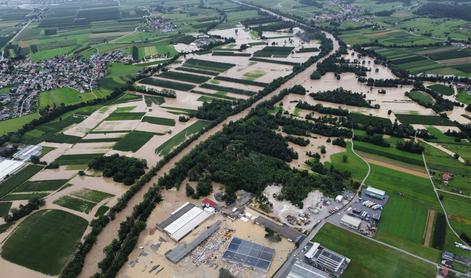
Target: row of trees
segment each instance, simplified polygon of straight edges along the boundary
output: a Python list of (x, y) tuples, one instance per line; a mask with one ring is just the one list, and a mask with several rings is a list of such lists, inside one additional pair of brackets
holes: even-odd
[(316, 112), (323, 114), (326, 114), (338, 116), (347, 116), (349, 113), (349, 111), (345, 109), (339, 108), (335, 108), (325, 107), (321, 104), (312, 105), (307, 102), (303, 101), (305, 102), (299, 102), (296, 106), (296, 107), (301, 109), (308, 110)]
[(45, 204), (45, 203), (44, 199), (36, 197), (30, 199), (26, 205), (20, 204), (19, 208), (12, 208), (8, 215), (4, 217), (5, 222), (10, 223), (11, 223), (29, 214), (33, 211), (38, 209)]
[(119, 154), (115, 154), (110, 156), (102, 156), (94, 159), (90, 162), (88, 166), (93, 170), (102, 171), (104, 177), (112, 177), (115, 182), (121, 182), (126, 185), (130, 185), (134, 184), (135, 180), (142, 176), (144, 174), (147, 167), (146, 161), (124, 156), (120, 156)]
[(366, 95), (361, 93), (353, 92), (349, 90), (346, 90), (341, 87), (333, 90), (328, 91), (324, 91), (316, 93), (311, 93), (310, 96), (316, 100), (325, 101), (339, 104), (343, 104), (360, 107), (375, 108), (379, 108), (379, 105), (371, 105), (370, 102), (365, 99)]
[(412, 80), (404, 78), (394, 79), (376, 79), (370, 78), (360, 77), (359, 76), (358, 81), (362, 83), (366, 83), (367, 86), (374, 87), (397, 87), (400, 85), (412, 85), (414, 82)]

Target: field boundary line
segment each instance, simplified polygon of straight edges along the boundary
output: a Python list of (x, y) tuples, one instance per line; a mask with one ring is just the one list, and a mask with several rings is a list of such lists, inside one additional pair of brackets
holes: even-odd
[(471, 196), (464, 195), (459, 193), (449, 191), (437, 188), (437, 191), (443, 192), (454, 195), (465, 198), (467, 198), (471, 199)]
[(445, 208), (445, 207), (440, 199), (437, 188), (436, 187), (431, 175), (426, 161), (424, 152), (422, 152), (422, 157), (424, 162), (425, 168), (429, 177), (429, 179), (433, 187), (434, 192), (437, 199), (439, 203), (446, 218), (447, 224), (448, 226), (456, 237), (457, 237), (459, 241), (461, 241), (464, 245), (469, 247), (469, 245), (463, 240), (462, 240), (458, 234), (454, 229), (451, 224), (449, 220), (448, 214)]

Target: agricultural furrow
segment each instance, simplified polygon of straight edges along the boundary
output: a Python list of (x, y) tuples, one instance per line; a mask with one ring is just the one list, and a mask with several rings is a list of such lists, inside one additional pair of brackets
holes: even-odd
[(144, 195), (158, 179), (175, 166), (177, 162), (187, 155), (199, 144), (207, 140), (212, 136), (222, 130), (224, 126), (231, 122), (237, 121), (247, 116), (252, 109), (262, 102), (268, 100), (279, 93), (283, 90), (298, 84), (303, 84), (309, 80), (312, 72), (316, 70), (317, 64), (337, 51), (339, 47), (338, 41), (329, 33), (324, 33), (328, 38), (333, 41), (333, 50), (327, 55), (286, 82), (280, 87), (254, 103), (249, 107), (237, 114), (231, 116), (222, 122), (207, 131), (181, 151), (180, 153), (173, 158), (159, 170), (154, 178), (149, 182), (136, 194), (132, 198), (128, 203), (125, 209), (118, 213), (115, 218), (107, 225), (99, 235), (95, 244), (88, 254), (85, 260), (84, 267), (79, 277), (89, 277), (96, 273), (99, 269), (97, 263), (104, 258), (103, 250), (117, 235), (120, 225), (126, 218), (132, 214), (134, 206), (140, 203)]

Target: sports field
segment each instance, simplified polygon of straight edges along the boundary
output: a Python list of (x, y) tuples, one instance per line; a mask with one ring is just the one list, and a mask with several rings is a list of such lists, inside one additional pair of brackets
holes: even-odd
[(330, 224), (326, 224), (312, 240), (318, 242), (322, 245), (351, 259), (351, 262), (347, 269), (342, 276), (347, 278), (352, 277), (378, 277), (389, 278), (404, 277), (417, 278), (422, 277), (427, 278), (435, 276), (435, 267), (412, 257), (398, 252), (355, 234)]
[(80, 239), (88, 224), (84, 219), (69, 213), (58, 210), (41, 210), (26, 218), (15, 230), (4, 244), (1, 255), (5, 259), (12, 262), (32, 269), (50, 275), (57, 275), (65, 265), (75, 249), (76, 245)]

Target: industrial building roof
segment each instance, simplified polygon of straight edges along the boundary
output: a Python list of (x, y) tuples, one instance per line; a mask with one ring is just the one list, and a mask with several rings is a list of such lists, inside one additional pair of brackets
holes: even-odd
[(231, 242), (227, 249), (223, 255), (223, 259), (234, 263), (238, 263), (246, 266), (256, 268), (261, 270), (267, 272), (272, 262), (274, 255), (275, 250), (249, 241), (234, 237)]
[(20, 169), (25, 165), (25, 162), (13, 160), (6, 159), (1, 161), (0, 162), (0, 181), (2, 181), (8, 176), (14, 173)]
[[(316, 263), (316, 266), (322, 266), (322, 270), (323, 269), (336, 273), (341, 269), (345, 262), (349, 263), (349, 259), (335, 252), (323, 247), (319, 243), (315, 243), (309, 251), (305, 256), (309, 259)], [(309, 252), (309, 257), (308, 255)]]
[(303, 238), (303, 234), (296, 230), (286, 225), (280, 225), (262, 216), (260, 216), (255, 219), (255, 223), (256, 223), (265, 227), (280, 235), (281, 236), (286, 238), (291, 241), (296, 243), (297, 242), (301, 239)]
[(162, 230), (163, 230), (177, 219), (179, 218), (193, 208), (196, 206), (188, 202), (184, 204), (171, 213), (170, 216), (159, 224), (156, 226), (159, 228)]
[(357, 228), (359, 227), (361, 223), (361, 219), (347, 215), (346, 213), (341, 219), (340, 221), (343, 223), (350, 225)]
[(187, 244), (180, 244), (175, 248), (166, 253), (165, 255), (167, 259), (174, 263), (177, 263), (193, 250), (200, 244), (205, 240), (208, 238), (218, 230), (220, 226), (221, 222), (222, 221), (218, 221), (212, 225), (206, 230), (202, 232), (191, 242)]
[(330, 278), (330, 276), (328, 273), (318, 269), (314, 267), (299, 260), (296, 260), (295, 264), (292, 267), (289, 273), (288, 274), (287, 278)]
[(382, 190), (369, 186), (368, 186), (366, 190), (372, 193), (383, 196), (387, 193), (386, 192)]
[(204, 211), (200, 208), (190, 203), (186, 203), (171, 213), (171, 215), (165, 220), (156, 226), (164, 231), (174, 240), (179, 241), (189, 233), (195, 228), (211, 216), (211, 212)]

